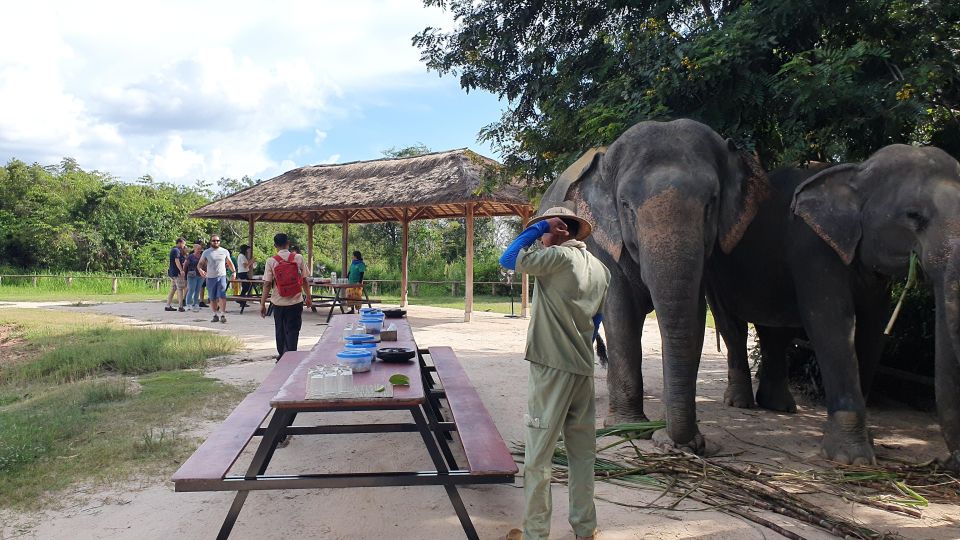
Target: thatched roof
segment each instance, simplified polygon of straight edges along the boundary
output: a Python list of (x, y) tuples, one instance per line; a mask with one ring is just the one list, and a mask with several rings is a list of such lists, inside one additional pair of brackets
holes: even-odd
[(474, 212), (476, 216), (516, 215), (531, 205), (518, 186), (509, 185), (498, 188), (494, 194), (475, 194), (487, 167), (500, 165), (495, 161), (466, 149), (461, 149), (404, 158), (393, 158), (328, 165), (317, 165), (298, 168), (206, 205), (191, 213), (192, 217), (284, 222), (340, 223), (346, 218), (352, 223), (377, 222), (407, 219), (425, 219), (463, 217), (466, 203), (475, 203)]

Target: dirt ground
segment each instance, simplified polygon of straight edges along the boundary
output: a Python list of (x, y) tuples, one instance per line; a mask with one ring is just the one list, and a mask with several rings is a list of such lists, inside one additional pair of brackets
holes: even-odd
[[(231, 537), (236, 539), (311, 538), (334, 539), (457, 539), (464, 535), (441, 486), (423, 487), (255, 492), (248, 498)], [(56, 508), (32, 515), (0, 512), (0, 538), (139, 539), (214, 538), (234, 495), (230, 493), (175, 493), (169, 478), (140, 478), (112, 486), (79, 486)], [(471, 323), (462, 323), (462, 310), (413, 306), (408, 311), (419, 346), (449, 345), (454, 348), (506, 441), (522, 441), (527, 369), (522, 354), (527, 321), (478, 312)], [(803, 459), (796, 469), (822, 463), (815, 454), (826, 409), (799, 399), (799, 412), (793, 415), (725, 407), (721, 401), (726, 382), (724, 357), (716, 351), (715, 333), (708, 329), (698, 383), (698, 411), (702, 431), (713, 446), (751, 461), (790, 464), (792, 459), (775, 449), (783, 449)], [(603, 539), (771, 539), (783, 537), (770, 530), (691, 503), (682, 503), (680, 511), (642, 510), (607, 502), (616, 501), (635, 505), (653, 501), (659, 493), (597, 483), (599, 522)], [(288, 447), (277, 452), (270, 470), (323, 472), (433, 469), (417, 434), (405, 434), (296, 437)], [(201, 328), (242, 337), (248, 348), (239, 354), (218, 361), (208, 374), (230, 383), (250, 385), (264, 378), (274, 363), (273, 323), (251, 310), (242, 315), (232, 305), (227, 324), (210, 323), (210, 313), (167, 313), (159, 303), (107, 304), (87, 307), (53, 306), (45, 302), (34, 307), (114, 314), (136, 325), (166, 324)], [(891, 404), (870, 410), (878, 455), (921, 462), (946, 452), (935, 415)], [(960, 539), (960, 510), (953, 506), (931, 505), (918, 520), (863, 507), (824, 494), (811, 499), (836, 513), (881, 531), (919, 539)], [(520, 521), (522, 506), (522, 479), (512, 485), (466, 487), (459, 489), (482, 539), (500, 538)], [(654, 319), (645, 323), (643, 354), (648, 416), (662, 418), (660, 340)], [(554, 485), (553, 538), (574, 538), (566, 520), (566, 489)], [(306, 314), (299, 349), (311, 348), (325, 329), (321, 315)], [(831, 538), (823, 531), (768, 513), (765, 518), (808, 539)], [(607, 408), (606, 371), (597, 365), (597, 409), (600, 423)], [(181, 429), (201, 440), (215, 425), (185, 419)], [(366, 413), (364, 420), (383, 418), (408, 421), (395, 413)], [(240, 470), (250, 458), (249, 451), (233, 470)], [(306, 414), (296, 422), (303, 425), (315, 419)], [(644, 440), (640, 446), (653, 451), (652, 444)]]

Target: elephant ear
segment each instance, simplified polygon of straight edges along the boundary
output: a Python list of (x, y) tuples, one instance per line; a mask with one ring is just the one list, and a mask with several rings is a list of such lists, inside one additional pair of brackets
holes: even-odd
[(721, 250), (728, 255), (740, 241), (747, 228), (756, 215), (762, 202), (769, 197), (771, 190), (766, 173), (755, 155), (739, 151), (736, 145), (731, 139), (727, 139), (726, 144), (732, 163), (732, 171), (721, 185), (718, 222), (718, 237)]
[(553, 207), (563, 206), (573, 211), (593, 224), (592, 241), (601, 249), (609, 254), (615, 261), (619, 261), (623, 246), (616, 206), (616, 191), (611, 182), (606, 181), (602, 173), (602, 160), (607, 148), (600, 147), (588, 150), (562, 173), (551, 185), (541, 198), (538, 215)]
[(851, 263), (862, 234), (861, 221), (861, 211), (862, 201), (856, 185), (856, 180), (860, 170), (859, 164), (845, 164), (829, 168), (811, 177), (798, 186), (795, 191), (791, 207), (793, 213), (801, 217), (821, 239), (836, 251), (846, 265)]

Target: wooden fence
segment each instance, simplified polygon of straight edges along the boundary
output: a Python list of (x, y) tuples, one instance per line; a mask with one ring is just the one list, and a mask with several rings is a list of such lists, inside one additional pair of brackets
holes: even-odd
[[(62, 279), (67, 286), (72, 286), (75, 280), (110, 280), (112, 293), (117, 294), (120, 280), (142, 281), (153, 284), (156, 290), (160, 290), (162, 286), (168, 282), (169, 278), (144, 277), (140, 276), (112, 276), (66, 275), (22, 274), (0, 274), (0, 286), (4, 286), (3, 279), (8, 278), (28, 279), (32, 281), (32, 286), (37, 287), (39, 279)], [(491, 296), (509, 296), (514, 295), (519, 299), (522, 285), (518, 282), (510, 284), (503, 282), (474, 282), (474, 289), (475, 293), (488, 290)], [(442, 286), (444, 288), (449, 288), (451, 296), (463, 296), (465, 291), (465, 281), (419, 281), (413, 280), (408, 282), (409, 286), (409, 295), (413, 297), (418, 296), (422, 285)], [(373, 295), (380, 294), (385, 285), (396, 285), (388, 288), (399, 290), (401, 280), (364, 280), (369, 286), (369, 294)]]

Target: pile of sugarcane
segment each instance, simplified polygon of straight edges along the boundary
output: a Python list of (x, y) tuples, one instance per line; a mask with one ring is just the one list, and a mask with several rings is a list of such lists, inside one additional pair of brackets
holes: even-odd
[[(634, 443), (638, 439), (649, 438), (653, 431), (664, 427), (664, 422), (644, 422), (632, 424), (621, 424), (597, 430), (598, 452), (595, 468), (595, 479), (631, 488), (660, 491), (661, 495), (650, 503), (637, 505), (610, 501), (625, 506), (650, 509), (673, 510), (684, 500), (697, 501), (721, 512), (735, 515), (772, 530), (787, 538), (803, 540), (801, 536), (763, 518), (757, 511), (773, 512), (820, 528), (842, 538), (869, 540), (898, 538), (888, 533), (881, 533), (835, 515), (803, 498), (802, 494), (827, 493), (855, 503), (916, 518), (921, 516), (921, 509), (931, 501), (952, 504), (960, 504), (960, 480), (933, 464), (890, 467), (849, 467), (827, 470), (793, 470), (777, 464), (745, 463), (742, 459), (706, 458), (687, 453), (645, 453)], [(567, 479), (567, 458), (563, 444), (559, 443), (554, 454), (554, 480), (564, 484)], [(514, 453), (522, 458), (524, 445), (516, 444)], [(669, 502), (656, 504), (667, 495), (673, 496)]]

